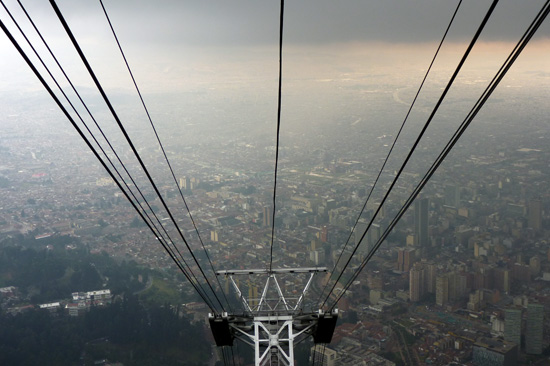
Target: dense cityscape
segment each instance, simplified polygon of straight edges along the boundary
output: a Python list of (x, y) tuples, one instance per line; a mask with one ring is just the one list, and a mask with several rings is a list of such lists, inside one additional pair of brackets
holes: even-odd
[[(490, 134), (491, 143), (486, 143), (491, 120), (463, 143), (468, 149), (458, 149), (440, 169), (338, 304), (342, 315), (331, 345), (314, 352), (322, 352), (329, 365), (354, 365), (364, 361), (369, 365), (416, 364), (448, 365), (521, 364), (545, 362), (550, 339), (548, 318), (550, 269), (550, 251), (548, 247), (549, 209), (547, 130), (539, 128), (539, 120), (526, 124), (522, 136), (508, 134), (509, 126)], [(113, 182), (94, 164), (92, 155), (75, 146), (75, 139), (53, 139), (46, 126), (58, 123), (53, 116), (41, 115), (42, 125), (22, 129), (18, 115), (7, 113), (2, 138), (2, 185), (1, 236), (5, 239), (18, 234), (33, 235), (36, 240), (59, 236), (76, 236), (94, 253), (105, 252), (116, 259), (133, 260), (149, 268), (170, 269), (173, 265), (133, 212)], [(361, 244), (361, 237), (378, 205), (370, 201), (358, 222), (357, 217), (371, 186), (364, 183), (373, 172), (372, 161), (379, 161), (393, 136), (376, 136), (379, 146), (368, 146), (369, 160), (333, 146), (327, 149), (311, 149), (308, 143), (293, 146), (290, 154), (299, 158), (284, 158), (278, 186), (274, 267), (326, 266), (333, 269), (345, 245), (344, 254), (358, 248), (348, 268), (355, 269), (371, 249), (421, 173), (412, 171), (397, 186), (399, 193), (387, 201)], [(168, 140), (168, 149), (176, 166), (186, 165), (185, 174), (178, 176), (178, 185), (187, 198), (202, 239), (216, 269), (264, 268), (271, 236), (272, 210), (269, 197), (273, 177), (266, 172), (272, 149), (256, 149), (235, 136), (197, 159), (201, 143), (183, 148)], [(171, 205), (179, 206), (177, 188), (167, 180), (160, 185)], [(178, 219), (199, 253), (196, 236), (187, 216)], [(285, 292), (303, 288), (305, 278), (295, 277), (284, 284)], [(205, 307), (189, 307), (195, 321), (205, 322)], [(319, 276), (311, 292), (317, 297), (329, 277)], [(64, 306), (71, 315), (78, 315), (78, 302), (69, 302)], [(158, 151), (145, 147), (144, 157), (153, 161)], [(248, 283), (248, 294), (257, 294), (259, 283)], [(40, 307), (59, 304), (59, 299), (51, 299)], [(10, 292), (9, 282), (4, 281), (6, 297)], [(232, 295), (227, 283), (224, 292)]]
[[(19, 1), (3, 7), (2, 30), (32, 32), (26, 17), (35, 18), (63, 63), (65, 79), (51, 94), (62, 99), (57, 106), (21, 60), (16, 48), (0, 39), (0, 307), (0, 364), (20, 365), (211, 366), (255, 364), (250, 332), (267, 335), (264, 355), (279, 365), (292, 332), (308, 338), (290, 353), (296, 365), (349, 366), (453, 365), (476, 366), (550, 365), (550, 130), (548, 126), (550, 83), (548, 28), (543, 26), (478, 113), (474, 106), (540, 5), (507, 1), (472, 40), (473, 52), (456, 66), (488, 6), (480, 1), (455, 10), (440, 53), (426, 69), (452, 9), (444, 2), (422, 0), (414, 4), (387, 1), (379, 4), (290, 3), (286, 20), (273, 3), (251, 2), (237, 6), (221, 1), (215, 7), (185, 2), (166, 1), (161, 5), (115, 3), (108, 5), (136, 75), (121, 58), (106, 25), (116, 34), (105, 7), (67, 2), (58, 12), (64, 31), (50, 9), (33, 5), (30, 17)], [(276, 281), (275, 303), (284, 303), (289, 329), (272, 337), (283, 316), (268, 306), (268, 284)], [(471, 114), (476, 117), (431, 177), (427, 174)], [(85, 72), (66, 36), (72, 30), (90, 61)], [(339, 314), (334, 332), (322, 330), (321, 319)], [(270, 329), (250, 325), (254, 306)], [(38, 68), (41, 74), (53, 62), (49, 59)], [(86, 78), (92, 67), (100, 78)], [(249, 344), (234, 334), (249, 336)], [(100, 83), (107, 93), (96, 93)], [(144, 95), (134, 93), (139, 83)], [(225, 305), (233, 322), (230, 329)]]

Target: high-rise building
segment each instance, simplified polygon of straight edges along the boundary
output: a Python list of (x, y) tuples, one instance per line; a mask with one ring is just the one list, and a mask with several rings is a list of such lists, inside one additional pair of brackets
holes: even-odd
[(200, 179), (194, 177), (190, 179), (191, 189), (195, 189), (198, 188), (199, 185), (201, 181), (200, 180)]
[(369, 302), (372, 304), (378, 304), (379, 300), (383, 298), (383, 292), (379, 290), (371, 289), (369, 292)]
[(405, 259), (405, 250), (402, 248), (398, 248), (396, 270), (399, 271), (403, 272), (404, 270), (402, 269), (406, 266), (404, 265)]
[(459, 290), (457, 284), (457, 280), (458, 276), (457, 276), (456, 272), (449, 272), (448, 274), (447, 272), (448, 282), (448, 294), (449, 302), (452, 302), (456, 300), (459, 296)]
[(449, 301), (449, 278), (448, 274), (443, 274), (436, 277), (436, 304), (440, 306), (442, 306), (446, 305)]
[(462, 298), (467, 295), (468, 291), (467, 284), (467, 275), (464, 273), (457, 273), (457, 275), (455, 278), (455, 283), (457, 300), (461, 299)]
[(186, 190), (187, 189), (191, 189), (191, 181), (190, 177), (183, 177), (179, 179), (179, 185), (180, 189)]
[(436, 301), (436, 305), (443, 306), (451, 302), (454, 302), (463, 298), (467, 292), (467, 279), (465, 275), (454, 271), (437, 276), (435, 284)]
[(219, 234), (217, 230), (211, 230), (211, 241), (218, 242), (219, 240)]
[(458, 209), (460, 204), (460, 189), (458, 185), (446, 185), (445, 188), (445, 193), (444, 197), (445, 205), (456, 208)]
[(507, 293), (510, 291), (510, 270), (503, 268), (496, 268), (494, 272), (494, 288)]
[(433, 262), (426, 262), (425, 265), (425, 276), (426, 292), (432, 294), (436, 293), (436, 285), (437, 267), (435, 263)]
[(527, 305), (527, 316), (525, 338), (525, 347), (526, 353), (531, 354), (541, 354), (542, 352), (543, 331), (544, 311), (544, 306), (540, 304), (534, 304), (532, 303)]
[(268, 205), (267, 205), (263, 207), (263, 225), (264, 227), (268, 227), (272, 226), (272, 207)]
[(319, 249), (323, 247), (322, 246), (319, 239), (315, 238), (316, 239), (312, 239), (310, 243), (310, 250), (314, 251)]
[[(358, 249), (359, 254), (366, 256), (373, 248), (381, 236), (381, 228), (379, 224), (372, 224), (369, 228), (367, 224), (367, 223), (361, 221), (357, 223), (354, 234), (355, 244)], [(363, 237), (363, 240), (360, 239)]]
[(513, 343), (517, 344), (519, 347), (521, 340), (521, 333), (522, 313), (521, 309), (505, 309), (505, 317), (504, 340)]
[(541, 262), (540, 257), (536, 256), (530, 258), (529, 264), (531, 275), (535, 276), (539, 275), (539, 274), (541, 270)]
[(472, 353), (473, 359), (473, 364), (479, 366), (512, 366), (517, 365), (518, 349), (518, 345), (501, 340), (484, 338), (479, 340), (474, 344)]
[(424, 280), (425, 274), (425, 269), (422, 263), (415, 263), (415, 264), (409, 273), (409, 297), (411, 302), (419, 301), (424, 296), (425, 292)]
[[(415, 246), (416, 244), (416, 239), (414, 234), (408, 234), (406, 238), (406, 245), (409, 246)], [(550, 256), (550, 249), (549, 251), (549, 258)]]
[(482, 290), (475, 290), (474, 292), (469, 294), (469, 300), (467, 304), (467, 309), (471, 311), (475, 311), (476, 312), (481, 310), (485, 305), (485, 292)]
[(367, 279), (367, 284), (370, 289), (380, 290), (384, 290), (386, 281), (383, 272), (373, 273), (372, 272), (368, 274)]
[(531, 200), (530, 202), (529, 200), (528, 211), (528, 226), (533, 229), (538, 230), (540, 230), (542, 226), (542, 204), (540, 200)]
[(324, 264), (325, 260), (325, 251), (321, 249), (322, 250), (314, 250), (309, 252), (310, 257), (310, 261), (312, 261), (316, 266)]
[(327, 242), (328, 240), (328, 229), (327, 225), (323, 225), (319, 233), (319, 238), (321, 241), (322, 242)]
[(415, 243), (421, 250), (421, 256), (424, 257), (427, 253), (429, 245), (428, 224), (428, 220), (429, 198), (424, 198), (422, 199), (416, 199), (414, 207), (414, 228), (416, 243)]
[(356, 226), (355, 233), (354, 231), (354, 236), (355, 246), (358, 246), (359, 242), (360, 242), (361, 238), (365, 232), (367, 228), (367, 223), (360, 221), (359, 221)]
[(369, 251), (374, 247), (380, 238), (381, 236), (381, 228), (379, 224), (377, 224), (373, 223), (369, 229), (369, 231), (367, 235), (368, 237), (368, 247)]
[(396, 269), (399, 271), (404, 272), (409, 272), (413, 265), (415, 261), (415, 250), (410, 248), (399, 248), (398, 251), (398, 257)]

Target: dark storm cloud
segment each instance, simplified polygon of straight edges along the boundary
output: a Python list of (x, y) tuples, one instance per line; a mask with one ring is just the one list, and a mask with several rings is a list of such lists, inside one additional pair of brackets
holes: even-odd
[[(456, 6), (459, 1), (441, 0), (351, 0), (345, 1), (323, 0), (286, 0), (285, 11), (285, 41), (291, 43), (311, 43), (373, 41), (399, 43), (430, 42), (439, 40)], [(273, 43), (278, 38), (279, 0), (257, 0), (167, 1), (115, 1), (105, 0), (105, 5), (112, 14), (118, 28), (131, 29), (136, 40), (169, 43), (180, 43), (203, 45), (220, 45)], [(483, 39), (489, 41), (516, 41), (543, 4), (543, 0), (502, 0), (497, 6), (492, 19), (484, 33)], [(471, 1), (465, 0), (462, 5), (449, 37), (452, 41), (463, 41), (470, 38), (491, 4), (491, 0)], [(64, 3), (66, 10), (78, 17), (78, 12), (87, 11), (84, 7), (97, 7), (98, 3), (70, 2)], [(544, 26), (539, 33), (548, 36), (550, 27)]]

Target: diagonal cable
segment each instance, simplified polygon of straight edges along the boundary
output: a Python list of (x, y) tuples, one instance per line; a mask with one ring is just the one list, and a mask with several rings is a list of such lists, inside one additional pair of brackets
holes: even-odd
[[(120, 158), (118, 154), (78, 92), (63, 68), (24, 7), (19, 0), (18, 2), (25, 14), (54, 60), (91, 118), (120, 164), (128, 176), (146, 205), (156, 220), (159, 226), (161, 227), (172, 246), (171, 251), (175, 256), (174, 249), (190, 272), (190, 276), (194, 278), (204, 294), (209, 298), (207, 294), (183, 256), (168, 233), (148, 201)], [(43, 61), (3, 2), (4, 1), (0, 0), (5, 9), (39, 60), (69, 104), (99, 148), (109, 163), (132, 196), (139, 207), (150, 221), (155, 230), (155, 238), (162, 235), (154, 222), (147, 213), (134, 193), (106, 153), (103, 148), (82, 118), (68, 97), (62, 89), (53, 75)]]
[(380, 238), (348, 282), (341, 293), (337, 297), (334, 302), (333, 309), (341, 298), (353, 282), (368, 263), (376, 251), (380, 246), (426, 184), (463, 134), (504, 77), (517, 58), (531, 39), (550, 12), (550, 0), (547, 0), (533, 21), (512, 51), (480, 97), (448, 142), (429, 169), (418, 184), (409, 197)]
[[(178, 183), (173, 169), (156, 129), (136, 81), (126, 57), (107, 12), (106, 8), (104, 7), (103, 0), (99, 0), (111, 30), (126, 66), (135, 88), (146, 114), (162, 152), (175, 184), (179, 192), (181, 198), (184, 204), (201, 245), (220, 288), (221, 289), (223, 288), (220, 283), (212, 262), (198, 229), (182, 191)], [(224, 298), (230, 309), (231, 306), (223, 290), (221, 290)]]
[[(156, 233), (149, 223), (117, 179), (115, 177), (94, 147), (66, 109), (31, 61), (0, 18), (0, 27), (13, 45), (20, 54), (30, 68), (65, 116), (73, 126), (103, 167), (111, 177), (139, 215), (151, 231), (156, 235)], [(174, 256), (166, 246), (166, 243), (160, 239), (159, 240), (172, 259), (184, 274), (188, 280), (190, 282), (194, 285), (192, 280), (176, 258)], [(215, 308), (204, 297), (198, 290), (196, 290), (210, 309), (215, 313)]]
[(62, 25), (70, 39), (75, 49), (79, 55), (89, 74), (114, 118), (142, 169), (163, 206), (170, 218), (180, 237), (184, 243), (203, 277), (223, 311), (225, 311), (224, 307), (199, 263), (189, 244), (183, 234), (172, 213), (148, 170), (127, 132), (114, 108), (89, 63), (55, 1), (56, 0), (49, 0)]
[[(98, 129), (113, 153), (135, 187), (144, 202), (147, 206), (168, 239), (168, 243), (172, 245), (171, 253), (175, 255), (174, 248), (181, 259), (188, 268), (191, 277), (195, 279), (203, 294), (208, 298), (209, 297), (194, 273), (179, 250), (154, 211), (148, 201), (120, 158), (118, 154), (89, 109), (56, 57), (32, 19), (21, 2), (18, 0), (19, 5), (54, 60), (67, 81), (75, 93), (95, 125)], [(129, 186), (92, 132), (61, 87), (23, 31), (2, 0), (0, 0), (4, 8), (30, 47), (71, 107), (79, 119), (101, 151), (109, 163), (132, 196), (139, 207), (150, 221), (155, 230), (154, 234), (156, 238), (162, 235), (159, 230)]]
[[(335, 272), (344, 252), (348, 245), (355, 231), (361, 217), (366, 208), (372, 194), (383, 172), (391, 154), (398, 140), (418, 97), (429, 74), (433, 65), (444, 42), (451, 26), (463, 0), (459, 0), (458, 4), (446, 29), (428, 68), (404, 119), (383, 163), (364, 203), (343, 248), (342, 249), (331, 273), (335, 273)], [(319, 297), (318, 304), (330, 282), (330, 278), (328, 279)]]
[(278, 98), (277, 121), (276, 144), (275, 166), (274, 171), (274, 183), (272, 205), (273, 203), (272, 218), (271, 239), (270, 252), (269, 271), (271, 272), (272, 268), (275, 227), (276, 201), (277, 180), (278, 170), (279, 150), (280, 132), (282, 89), (282, 60), (283, 38), (284, 12), (284, 0), (280, 0), (280, 13), (279, 36), (279, 67), (278, 90)]
[(400, 168), (383, 198), (375, 213), (369, 222), (365, 231), (362, 235), (357, 245), (356, 245), (342, 270), (322, 304), (321, 308), (323, 307), (332, 293), (352, 259), (384, 204), (398, 180), (426, 131), (447, 94), (449, 90), (478, 39), (481, 33), (499, 1), (500, 0), (493, 0), (491, 5), (466, 50), (459, 63), (452, 75), (440, 97), (410, 150)]

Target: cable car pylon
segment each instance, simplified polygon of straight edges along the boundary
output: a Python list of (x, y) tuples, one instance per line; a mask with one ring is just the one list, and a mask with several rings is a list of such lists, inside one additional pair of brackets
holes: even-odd
[[(327, 312), (320, 309), (314, 312), (310, 311), (304, 311), (304, 299), (316, 273), (328, 271), (325, 267), (305, 268), (260, 269), (242, 270), (225, 270), (216, 272), (216, 276), (226, 276), (230, 281), (243, 307), (243, 312), (231, 314), (226, 312), (219, 314), (209, 314), (209, 322), (217, 346), (233, 346), (235, 338), (254, 348), (255, 366), (277, 365), (294, 366), (294, 345), (311, 336), (315, 344), (323, 344), (330, 343), (336, 324), (338, 316), (337, 308)], [(260, 297), (252, 296), (246, 298), (234, 279), (237, 275), (268, 275)], [(309, 278), (299, 296), (290, 297), (285, 295), (276, 276), (282, 274), (309, 274)], [(248, 293), (254, 294), (255, 290)]]

